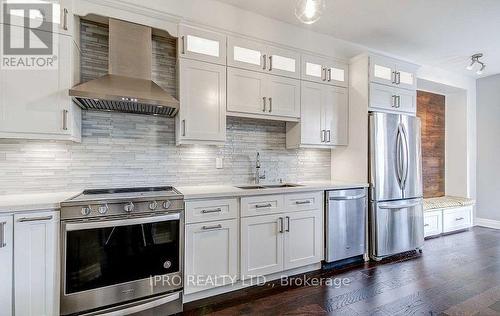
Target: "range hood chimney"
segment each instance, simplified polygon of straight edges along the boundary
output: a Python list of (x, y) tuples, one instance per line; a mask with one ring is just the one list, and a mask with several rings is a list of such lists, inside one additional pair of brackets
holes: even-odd
[(151, 80), (152, 38), (152, 31), (150, 27), (140, 25), (113, 19), (109, 19), (109, 74), (96, 79), (77, 85), (69, 90), (69, 94), (80, 107), (85, 110), (92, 110), (113, 111), (142, 114), (159, 115), (171, 117), (176, 115), (180, 102)]

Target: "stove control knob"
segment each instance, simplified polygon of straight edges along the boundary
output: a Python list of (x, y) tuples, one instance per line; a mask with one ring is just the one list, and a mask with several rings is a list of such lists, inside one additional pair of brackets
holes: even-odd
[(91, 211), (92, 210), (90, 204), (89, 206), (83, 207), (82, 206), (81, 213), (83, 216), (87, 216), (90, 215)]
[(125, 212), (129, 213), (133, 211), (135, 206), (134, 205), (132, 202), (127, 202), (129, 203), (125, 204), (123, 208)]
[(163, 202), (163, 208), (166, 209), (170, 208), (172, 204), (172, 202), (168, 200), (167, 200)]
[(103, 204), (105, 205), (100, 205), (98, 208), (98, 213), (102, 215), (106, 214), (108, 212), (108, 208), (109, 209), (107, 204)]
[(150, 210), (155, 210), (157, 208), (158, 204), (156, 201), (151, 201), (153, 202), (150, 202), (148, 206)]

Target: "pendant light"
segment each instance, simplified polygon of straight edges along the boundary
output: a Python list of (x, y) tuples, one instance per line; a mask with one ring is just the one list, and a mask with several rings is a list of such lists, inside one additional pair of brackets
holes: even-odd
[(319, 20), (326, 6), (325, 0), (297, 0), (295, 10), (295, 15), (301, 22), (306, 24), (310, 24), (314, 23)]

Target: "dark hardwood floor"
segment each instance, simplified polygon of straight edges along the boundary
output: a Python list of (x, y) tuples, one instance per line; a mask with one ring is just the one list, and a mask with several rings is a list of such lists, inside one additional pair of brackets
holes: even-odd
[(348, 279), (349, 283), (338, 287), (333, 284), (313, 286), (281, 286), (279, 281), (262, 286), (245, 289), (186, 304), (184, 314), (189, 315), (389, 315), (500, 315), (500, 230), (475, 227), (469, 231), (428, 240), (426, 241), (423, 254), (384, 263), (367, 263), (340, 270), (326, 270), (311, 272), (306, 276), (310, 279), (337, 280)]

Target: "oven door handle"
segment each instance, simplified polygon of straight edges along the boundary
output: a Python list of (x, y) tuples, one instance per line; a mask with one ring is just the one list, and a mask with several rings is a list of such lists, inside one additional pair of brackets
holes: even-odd
[(70, 222), (65, 224), (65, 231), (73, 231), (89, 229), (104, 228), (123, 226), (137, 225), (144, 224), (176, 220), (180, 220), (180, 213), (176, 213), (174, 214), (170, 214), (157, 216), (130, 218), (121, 219), (117, 220), (89, 222)]
[(143, 304), (140, 304), (122, 309), (98, 314), (100, 316), (121, 316), (133, 314), (148, 310), (165, 304), (176, 300), (180, 298), (180, 293), (178, 292), (171, 295), (164, 297), (160, 299), (151, 301)]

